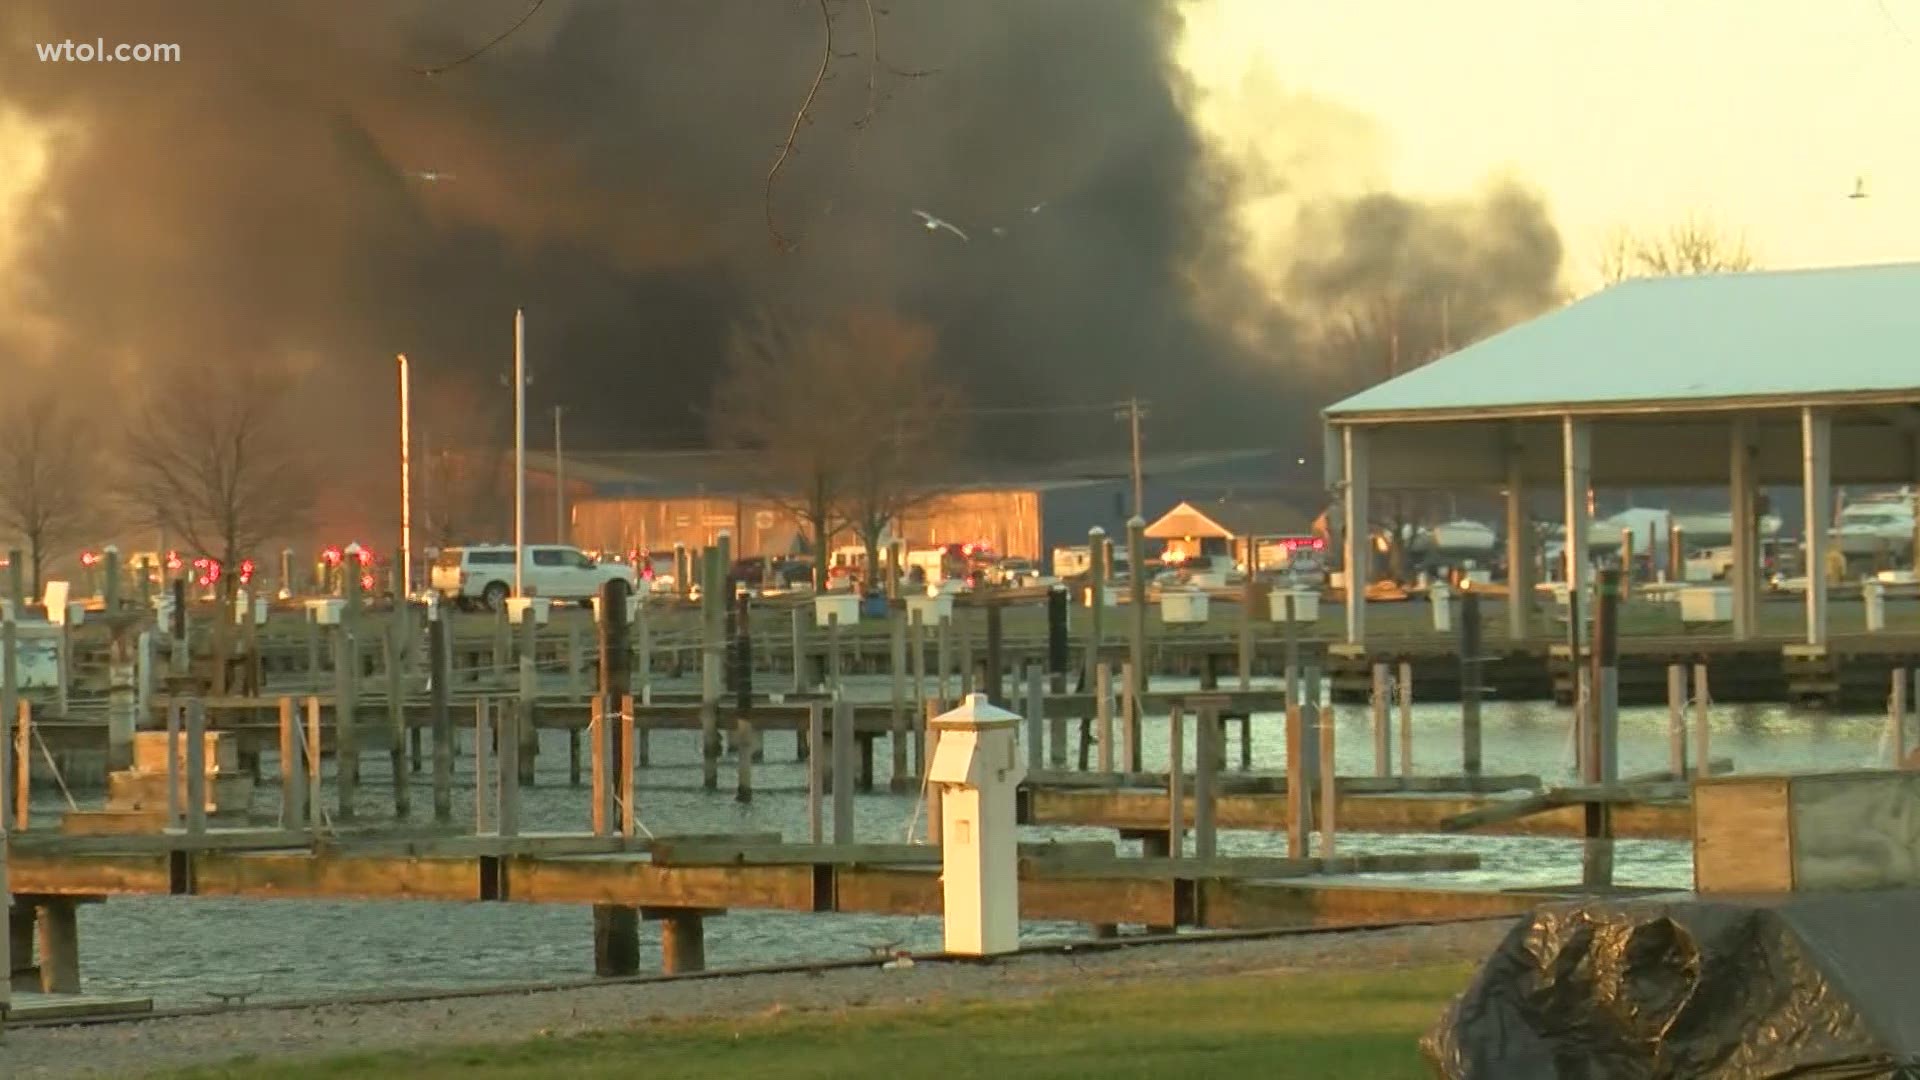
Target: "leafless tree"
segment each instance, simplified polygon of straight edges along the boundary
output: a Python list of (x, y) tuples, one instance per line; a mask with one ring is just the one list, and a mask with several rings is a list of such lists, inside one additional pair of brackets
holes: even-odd
[(19, 536), (27, 545), (33, 597), (42, 594), (49, 553), (78, 539), (87, 521), (90, 502), (93, 457), (87, 433), (55, 393), (48, 391), (15, 398), (0, 416), (0, 528)]
[(417, 433), (415, 498), (423, 539), (428, 546), (445, 547), (500, 535), (503, 530), (506, 479), (510, 465), (511, 402), (508, 394), (482, 392), (473, 382), (451, 375), (435, 382), (431, 392), (417, 399), (415, 429)]
[(922, 326), (889, 314), (857, 311), (835, 320), (806, 324), (768, 316), (736, 329), (726, 372), (716, 390), (710, 418), (715, 442), (749, 455), (760, 493), (801, 524), (814, 557), (815, 587), (824, 587), (832, 537), (851, 527), (868, 547), (870, 566), (888, 524), (926, 495), (929, 440), (946, 430), (952, 399), (932, 379), (932, 334)]
[(1759, 264), (1741, 233), (1725, 231), (1703, 216), (1692, 215), (1659, 232), (1639, 234), (1624, 227), (1614, 227), (1603, 236), (1597, 270), (1603, 285), (1615, 284), (1630, 278), (1693, 275), (1752, 270)]
[(239, 563), (298, 525), (310, 496), (296, 438), (289, 427), (289, 388), (272, 375), (244, 364), (227, 369), (209, 368), (188, 376), (171, 376), (157, 384), (128, 432), (124, 477), (125, 496), (132, 510), (196, 555), (219, 561), (223, 596), (231, 600), (237, 587)]

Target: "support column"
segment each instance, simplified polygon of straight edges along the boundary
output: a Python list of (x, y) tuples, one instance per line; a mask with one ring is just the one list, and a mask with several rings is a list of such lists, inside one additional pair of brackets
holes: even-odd
[[(1562, 478), (1565, 526), (1564, 551), (1567, 584), (1574, 602), (1570, 610), (1585, 611), (1590, 575), (1588, 544), (1591, 518), (1588, 500), (1591, 489), (1590, 450), (1590, 430), (1586, 421), (1566, 415), (1562, 420), (1563, 470)], [(1572, 629), (1574, 641), (1585, 642), (1587, 634), (1584, 627), (1577, 626)]]
[(722, 912), (690, 908), (642, 908), (642, 918), (660, 923), (663, 972), (668, 975), (688, 974), (704, 970), (704, 920), (706, 916)]
[(40, 988), (43, 993), (77, 994), (80, 990), (80, 977), (77, 916), (77, 903), (71, 898), (43, 898), (37, 901), (38, 911)]
[(1349, 644), (1360, 644), (1364, 641), (1365, 591), (1371, 576), (1372, 555), (1368, 508), (1369, 489), (1367, 430), (1347, 426), (1341, 429), (1344, 484), (1343, 521), (1344, 562), (1347, 586), (1345, 607), (1346, 639)]
[(1508, 450), (1506, 490), (1506, 546), (1508, 595), (1507, 606), (1509, 641), (1517, 642), (1525, 640), (1529, 632), (1529, 619), (1532, 602), (1531, 566), (1528, 542), (1531, 526), (1525, 507), (1524, 459), (1516, 431)]
[(1757, 630), (1757, 551), (1756, 493), (1754, 479), (1754, 426), (1751, 418), (1735, 419), (1732, 425), (1730, 452), (1730, 526), (1733, 563), (1730, 576), (1732, 589), (1732, 630), (1735, 641), (1749, 641)]
[(1804, 406), (1801, 411), (1802, 445), (1802, 478), (1806, 545), (1806, 639), (1808, 645), (1824, 645), (1827, 640), (1828, 585), (1825, 565), (1830, 542), (1828, 528), (1831, 517), (1830, 459), (1831, 443), (1831, 416), (1826, 411)]

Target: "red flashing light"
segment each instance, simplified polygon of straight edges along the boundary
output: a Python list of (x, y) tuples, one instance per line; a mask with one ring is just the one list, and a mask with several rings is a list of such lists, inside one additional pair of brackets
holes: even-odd
[(244, 585), (250, 583), (255, 571), (255, 564), (253, 560), (244, 558), (239, 567), (239, 582)]
[(83, 567), (91, 568), (98, 564), (101, 558), (99, 553), (91, 551), (84, 551), (80, 557), (80, 562)]
[(168, 571), (179, 571), (184, 565), (181, 557), (177, 551), (169, 551), (166, 556), (165, 561), (165, 566)]
[(374, 563), (375, 555), (371, 549), (362, 547), (357, 554), (358, 561), (362, 567), (370, 566)]
[(374, 587), (374, 576), (370, 573), (362, 573), (360, 580), (361, 587), (364, 592), (371, 592)]
[(330, 566), (337, 566), (341, 563), (343, 556), (341, 549), (336, 546), (330, 546), (322, 550), (321, 560)]

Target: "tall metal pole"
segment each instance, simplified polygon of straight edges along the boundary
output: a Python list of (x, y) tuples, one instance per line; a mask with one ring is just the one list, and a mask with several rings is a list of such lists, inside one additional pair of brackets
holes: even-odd
[(410, 407), (410, 369), (406, 354), (399, 354), (400, 433), (401, 533), (401, 603), (412, 596), (413, 585), (411, 490)]
[(1130, 399), (1129, 406), (1131, 437), (1131, 470), (1133, 493), (1133, 516), (1144, 518), (1143, 473), (1142, 460), (1141, 422), (1142, 416), (1138, 398)]
[(525, 386), (524, 309), (516, 309), (514, 329), (515, 483), (514, 518), (514, 536), (515, 558), (513, 596), (524, 596), (523, 581), (525, 530)]
[(562, 407), (556, 404), (553, 409), (555, 473), (555, 505), (556, 521), (555, 544), (567, 544), (567, 510), (564, 461), (562, 445)]

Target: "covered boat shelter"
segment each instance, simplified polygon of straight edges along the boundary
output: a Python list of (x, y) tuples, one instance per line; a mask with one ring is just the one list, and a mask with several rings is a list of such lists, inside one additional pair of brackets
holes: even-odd
[[(1525, 493), (1552, 489), (1564, 511), (1566, 579), (1577, 590), (1591, 581), (1588, 542), (1593, 488), (1728, 486), (1733, 520), (1733, 634), (1742, 641), (1756, 634), (1759, 579), (1755, 538), (1756, 494), (1762, 485), (1798, 486), (1802, 491), (1806, 538), (1805, 642), (1824, 647), (1828, 639), (1826, 563), (1834, 484), (1910, 484), (1920, 478), (1920, 263), (1641, 279), (1620, 283), (1341, 401), (1325, 410), (1328, 482), (1340, 500), (1345, 568), (1369, 566), (1369, 488), (1504, 491), (1510, 597), (1529, 596)], [(1347, 642), (1365, 645), (1365, 589), (1349, 588), (1345, 608)], [(1509, 636), (1526, 638), (1530, 604), (1508, 603)]]

